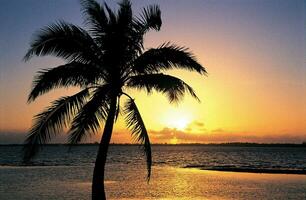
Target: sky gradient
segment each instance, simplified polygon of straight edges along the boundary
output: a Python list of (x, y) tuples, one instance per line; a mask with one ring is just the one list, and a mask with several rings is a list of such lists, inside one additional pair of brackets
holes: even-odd
[[(165, 97), (159, 94), (147, 96), (144, 92), (130, 91), (136, 100), (153, 143), (183, 143), (236, 142), (289, 142), (300, 143), (306, 140), (306, 108), (305, 23), (305, 1), (301, 0), (198, 0), (188, 1), (180, 0), (138, 1), (132, 1), (135, 15), (144, 6), (155, 3), (160, 5), (163, 23), (161, 31), (148, 33), (145, 39), (145, 48), (156, 47), (167, 41), (189, 48), (208, 72), (208, 77), (203, 77), (193, 73), (175, 70), (168, 72), (181, 78), (193, 87), (201, 100), (200, 104), (188, 96), (178, 105), (170, 105)], [(53, 57), (34, 58), (25, 64), (22, 60), (34, 32), (57, 20), (64, 20), (82, 26), (83, 22), (78, 0), (50, 1), (30, 0), (26, 1), (4, 0), (0, 8), (0, 22), (2, 27), (0, 33), (0, 143), (19, 143), (24, 140), (25, 134), (30, 127), (32, 118), (53, 100), (61, 95), (73, 94), (77, 89), (60, 89), (38, 98), (36, 102), (30, 104), (26, 102), (33, 77), (39, 69), (61, 65), (64, 61)], [(127, 143), (132, 139), (121, 118), (115, 127), (112, 142)], [(64, 134), (57, 138), (54, 142), (64, 142)], [(117, 8), (115, 1), (107, 1), (113, 8)], [(96, 135), (91, 141), (99, 141), (100, 133)]]

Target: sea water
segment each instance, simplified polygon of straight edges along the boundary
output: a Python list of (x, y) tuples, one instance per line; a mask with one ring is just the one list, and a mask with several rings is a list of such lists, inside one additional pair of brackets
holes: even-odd
[[(106, 186), (107, 196), (111, 199), (306, 199), (306, 175), (285, 175), (226, 172), (220, 172), (192, 169), (185, 167), (199, 167), (203, 169), (256, 169), (282, 170), (282, 172), (293, 171), (306, 172), (306, 147), (255, 147), (192, 145), (152, 145), (153, 159), (152, 177), (148, 183), (146, 179), (146, 163), (143, 152), (138, 146), (124, 145), (111, 145), (109, 151), (106, 170)], [(0, 199), (90, 199), (92, 172), (98, 145), (88, 145), (76, 146), (69, 150), (69, 147), (61, 145), (46, 146), (29, 166), (21, 163), (22, 153), (22, 146), (0, 146)]]

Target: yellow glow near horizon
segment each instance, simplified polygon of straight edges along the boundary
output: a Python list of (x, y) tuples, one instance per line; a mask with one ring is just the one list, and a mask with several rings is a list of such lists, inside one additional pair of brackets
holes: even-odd
[(179, 118), (175, 119), (169, 119), (168, 122), (164, 123), (167, 124), (165, 125), (171, 128), (175, 128), (180, 130), (184, 130), (182, 129), (186, 128), (187, 124), (189, 124), (189, 120), (186, 118)]
[(166, 127), (170, 128), (174, 128), (180, 130), (184, 130), (192, 121), (193, 120), (192, 113), (183, 111), (178, 109), (179, 108), (170, 108), (166, 111), (165, 111), (163, 116), (161, 120)]
[(172, 137), (174, 138), (170, 139), (170, 144), (178, 144), (178, 139), (176, 137)]

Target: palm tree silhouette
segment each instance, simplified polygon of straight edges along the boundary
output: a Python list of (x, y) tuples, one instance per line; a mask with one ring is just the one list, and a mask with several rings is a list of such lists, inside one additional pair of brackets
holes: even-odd
[(149, 93), (154, 90), (165, 94), (169, 99), (170, 103), (180, 101), (185, 93), (190, 93), (192, 97), (198, 99), (192, 88), (183, 81), (175, 77), (161, 73), (166, 70), (176, 68), (184, 69), (204, 75), (206, 71), (195, 59), (188, 49), (168, 43), (163, 44), (157, 48), (145, 49), (143, 45), (144, 36), (150, 30), (159, 30), (161, 26), (161, 11), (156, 4), (143, 9), (139, 16), (133, 17), (130, 1), (124, 0), (119, 3), (119, 10), (116, 12), (110, 9), (106, 3), (101, 4), (93, 0), (82, 0), (81, 5), (88, 31), (69, 23), (62, 21), (47, 26), (37, 33), (32, 41), (24, 58), (25, 62), (34, 56), (52, 55), (66, 60), (67, 64), (39, 71), (33, 81), (33, 86), (28, 98), (28, 102), (34, 101), (37, 97), (46, 93), (51, 90), (61, 87), (77, 86), (82, 90), (71, 96), (64, 96), (52, 102), (50, 106), (34, 117), (35, 121), (30, 130), (24, 144), (24, 162), (28, 161), (35, 156), (44, 144), (48, 142), (65, 127), (71, 125), (68, 132), (70, 144), (78, 144), (85, 136), (98, 131), (100, 127), (100, 122), (105, 123), (104, 129), (98, 151), (93, 174), (92, 189), (92, 199), (106, 199), (104, 188), (104, 172), (108, 149), (112, 133), (114, 123), (120, 111), (120, 98), (125, 96), (127, 100), (122, 110), (124, 114), (127, 125), (131, 130), (133, 138), (142, 144), (145, 151), (149, 181), (152, 162), (150, 140), (143, 121), (133, 98), (124, 91), (128, 88), (144, 89)]

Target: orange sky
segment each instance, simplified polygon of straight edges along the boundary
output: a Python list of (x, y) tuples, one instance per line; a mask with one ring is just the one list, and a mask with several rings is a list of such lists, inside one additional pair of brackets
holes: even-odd
[[(226, 1), (195, 1), (192, 5), (183, 0), (175, 5), (161, 1), (153, 1), (160, 4), (163, 14), (163, 26), (160, 32), (150, 32), (145, 39), (146, 47), (155, 47), (166, 41), (171, 41), (177, 44), (189, 47), (196, 56), (199, 62), (207, 68), (208, 76), (202, 77), (196, 74), (182, 71), (170, 71), (170, 73), (180, 77), (193, 87), (201, 100), (201, 104), (188, 96), (178, 105), (170, 105), (165, 97), (155, 94), (148, 96), (144, 92), (130, 91), (135, 98), (150, 134), (153, 143), (183, 143), (232, 142), (236, 141), (249, 142), (299, 142), (306, 141), (306, 78), (305, 55), (305, 6), (303, 1), (267, 1), (260, 1), (259, 5), (251, 1), (235, 1), (237, 4), (230, 4)], [(0, 54), (1, 67), (0, 86), (0, 144), (7, 141), (14, 142), (20, 142), (31, 125), (31, 118), (57, 96), (75, 92), (75, 88), (71, 90), (58, 90), (41, 97), (29, 106), (26, 102), (33, 76), (38, 69), (60, 65), (63, 61), (50, 57), (36, 58), (25, 64), (21, 60), (28, 46), (32, 33), (42, 26), (58, 19), (62, 18), (77, 24), (81, 24), (79, 9), (77, 1), (57, 9), (56, 14), (51, 11), (57, 7), (56, 3), (44, 8), (39, 2), (32, 0), (34, 4), (47, 12), (38, 19), (25, 4), (24, 11), (24, 19), (12, 17), (10, 13), (0, 10), (7, 18), (6, 25), (15, 29), (17, 33), (0, 35), (5, 39), (1, 43), (4, 47)], [(128, 143), (131, 139), (121, 118), (116, 125), (112, 142)], [(147, 5), (147, 1), (140, 3), (135, 0), (135, 9)], [(100, 136), (98, 135), (90, 141), (98, 141)], [(27, 29), (21, 22), (28, 23)], [(14, 6), (8, 3), (7, 7)], [(63, 141), (60, 136), (59, 141)], [(13, 137), (14, 133), (18, 135)]]

